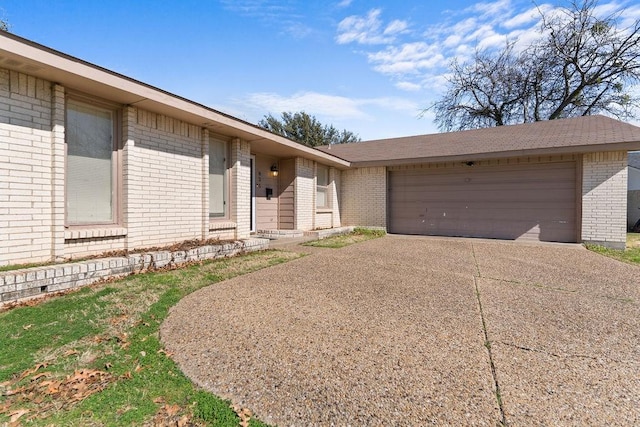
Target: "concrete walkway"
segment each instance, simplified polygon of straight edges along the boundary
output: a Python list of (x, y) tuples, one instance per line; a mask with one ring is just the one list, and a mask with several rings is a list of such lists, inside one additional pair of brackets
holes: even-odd
[(161, 329), (162, 340), (186, 374), (198, 384), (251, 410), (263, 421), (279, 425), (498, 425), (640, 425), (640, 268), (605, 258), (575, 245), (540, 245), (480, 240), (390, 236), (339, 249), (319, 249), (300, 259), (211, 286), (186, 297), (173, 310)]

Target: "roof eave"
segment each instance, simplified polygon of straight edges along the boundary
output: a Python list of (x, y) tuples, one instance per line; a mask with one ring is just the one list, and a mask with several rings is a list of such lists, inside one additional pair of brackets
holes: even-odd
[(249, 123), (187, 99), (47, 47), (10, 33), (0, 31), (0, 67), (16, 71), (59, 84), (68, 89), (82, 92), (126, 105), (130, 105), (185, 121), (208, 129), (215, 133), (244, 139), (254, 145), (278, 146), (280, 155), (305, 157), (341, 169), (349, 168), (350, 163), (344, 160), (272, 133)]
[(355, 167), (403, 166), (404, 165), (428, 163), (438, 163), (462, 161), (462, 162), (488, 160), (494, 159), (546, 155), (583, 154), (598, 152), (613, 151), (631, 151), (640, 149), (640, 141), (618, 143), (578, 146), (557, 147), (536, 149), (508, 150), (504, 151), (485, 153), (477, 153), (461, 154), (445, 156), (436, 156), (382, 160), (360, 161), (352, 161), (350, 166)]

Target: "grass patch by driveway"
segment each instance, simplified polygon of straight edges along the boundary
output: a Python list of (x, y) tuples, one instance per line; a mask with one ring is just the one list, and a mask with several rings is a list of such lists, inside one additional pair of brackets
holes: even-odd
[(159, 339), (159, 327), (171, 308), (184, 296), (204, 286), (296, 258), (301, 255), (287, 252), (269, 251), (209, 262), (176, 270), (143, 274), (92, 287), (31, 305), (19, 307), (0, 313), (0, 424), (84, 426), (89, 425), (181, 425), (212, 426), (264, 425), (249, 416), (242, 408), (231, 408), (227, 402), (194, 386), (180, 371), (163, 348)]
[(386, 234), (384, 230), (379, 229), (359, 228), (355, 228), (353, 232), (347, 234), (334, 236), (319, 240), (308, 242), (303, 245), (308, 246), (326, 248), (341, 248), (356, 243), (384, 236)]
[(625, 250), (617, 250), (595, 245), (587, 245), (588, 249), (597, 253), (625, 262), (633, 264), (640, 264), (640, 233), (627, 233), (627, 246)]

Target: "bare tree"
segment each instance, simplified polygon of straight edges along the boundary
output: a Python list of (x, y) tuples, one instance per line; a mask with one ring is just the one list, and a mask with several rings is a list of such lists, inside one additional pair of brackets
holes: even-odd
[(633, 89), (640, 79), (640, 19), (624, 26), (624, 10), (604, 17), (596, 16), (598, 0), (583, 0), (582, 2), (572, 1), (568, 6), (557, 9), (552, 13), (541, 13), (540, 40), (519, 52), (514, 51), (514, 43), (508, 43), (500, 52), (478, 51), (470, 62), (463, 65), (452, 63), (448, 89), (444, 96), (432, 106), (436, 114), (436, 122), (442, 130), (466, 129), (605, 113), (624, 119), (635, 117), (639, 99), (633, 95)]

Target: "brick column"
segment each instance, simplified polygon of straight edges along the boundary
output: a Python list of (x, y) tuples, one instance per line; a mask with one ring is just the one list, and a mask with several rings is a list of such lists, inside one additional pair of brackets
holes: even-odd
[(620, 152), (604, 152), (585, 154), (583, 159), (582, 206), (582, 242), (597, 244), (617, 249), (624, 249), (626, 244), (627, 176), (627, 151)]
[(330, 204), (332, 211), (332, 226), (333, 228), (341, 226), (340, 201), (340, 191), (341, 171), (335, 168), (330, 168), (329, 179), (330, 177)]
[(298, 157), (295, 161), (295, 197), (294, 201), (295, 207), (294, 228), (298, 230), (308, 231), (314, 229), (314, 222), (316, 203), (316, 189), (315, 166), (315, 162), (310, 160)]
[(201, 172), (202, 176), (202, 230), (201, 234), (203, 239), (207, 239), (209, 235), (209, 130), (204, 128), (203, 127), (201, 134), (201, 144), (202, 166)]
[(230, 203), (230, 219), (236, 223), (236, 239), (245, 239), (250, 237), (251, 219), (251, 177), (250, 162), (251, 156), (249, 143), (243, 140), (236, 138), (231, 143), (230, 152), (231, 150), (230, 175), (231, 186)]
[(135, 133), (136, 125), (136, 109), (130, 106), (126, 106), (123, 112), (123, 133), (122, 138), (123, 142), (122, 151), (122, 173), (121, 216), (122, 226), (127, 229), (127, 236), (125, 239), (125, 249), (131, 249), (135, 247), (131, 243), (134, 238), (133, 231), (130, 227), (133, 211), (135, 207), (131, 202), (130, 197), (132, 190), (133, 182), (135, 178), (132, 172), (132, 168), (135, 164), (135, 143), (136, 137)]
[(386, 167), (369, 167), (367, 168), (356, 168), (343, 171), (341, 175), (342, 185), (341, 183), (342, 220), (344, 225), (355, 226), (363, 226), (386, 227), (387, 192)]
[(61, 85), (53, 84), (51, 88), (52, 109), (51, 120), (51, 168), (52, 172), (51, 179), (51, 257), (53, 261), (64, 259), (65, 219), (65, 173), (64, 169), (65, 161), (65, 90)]

